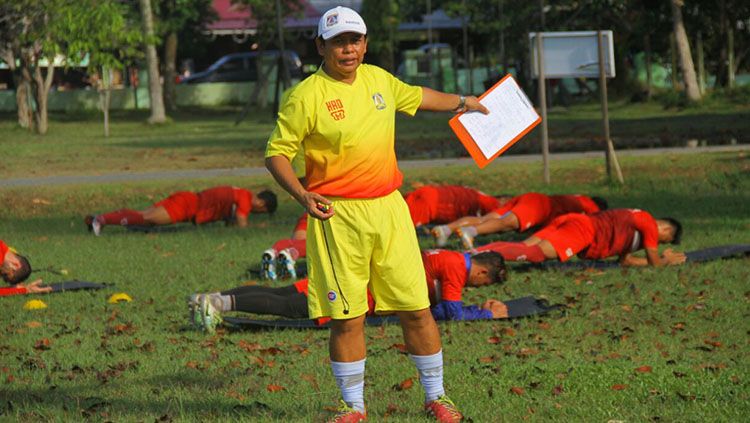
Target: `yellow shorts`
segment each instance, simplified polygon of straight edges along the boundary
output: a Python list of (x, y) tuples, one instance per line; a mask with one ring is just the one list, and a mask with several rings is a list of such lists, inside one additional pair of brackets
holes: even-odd
[(430, 307), (424, 269), (418, 243), (407, 205), (398, 190), (386, 196), (372, 199), (333, 199), (335, 215), (326, 222), (311, 218), (307, 230), (307, 263), (309, 275), (309, 292), (308, 303), (310, 318), (329, 317), (336, 319), (348, 319), (363, 315), (368, 311), (367, 291), (368, 286), (376, 303), (376, 312), (421, 310)]

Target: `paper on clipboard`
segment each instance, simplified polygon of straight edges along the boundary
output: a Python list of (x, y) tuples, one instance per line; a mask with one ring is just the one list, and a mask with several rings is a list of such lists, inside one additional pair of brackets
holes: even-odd
[(479, 97), (480, 103), (489, 109), (490, 114), (486, 115), (479, 112), (461, 113), (450, 120), (449, 124), (480, 167), (484, 167), (493, 159), (501, 154), (542, 121), (525, 94), (517, 83), (509, 74), (489, 90)]

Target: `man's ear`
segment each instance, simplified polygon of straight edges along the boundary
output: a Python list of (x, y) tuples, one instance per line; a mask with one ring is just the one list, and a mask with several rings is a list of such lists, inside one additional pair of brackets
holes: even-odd
[(320, 38), (322, 37), (316, 37), (315, 40), (316, 47), (319, 55), (322, 57), (324, 56), (324, 41)]

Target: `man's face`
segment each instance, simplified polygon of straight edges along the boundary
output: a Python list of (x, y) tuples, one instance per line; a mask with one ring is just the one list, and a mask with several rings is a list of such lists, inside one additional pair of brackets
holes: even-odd
[(658, 236), (658, 241), (661, 243), (670, 243), (674, 238), (674, 228), (669, 222), (661, 220), (657, 220)]
[(470, 287), (479, 287), (483, 286), (490, 285), (492, 282), (490, 278), (488, 270), (482, 265), (472, 264), (470, 272), (466, 285)]
[(352, 32), (346, 32), (324, 41), (316, 38), (316, 42), (319, 54), (324, 58), (325, 64), (325, 70), (335, 79), (348, 79), (354, 76), (358, 67), (362, 62), (367, 49), (367, 40), (365, 35)]
[(2, 276), (3, 280), (7, 281), (11, 279), (15, 276), (16, 272), (21, 266), (20, 262), (15, 254), (9, 251), (6, 255), (5, 259), (0, 267), (0, 276)]

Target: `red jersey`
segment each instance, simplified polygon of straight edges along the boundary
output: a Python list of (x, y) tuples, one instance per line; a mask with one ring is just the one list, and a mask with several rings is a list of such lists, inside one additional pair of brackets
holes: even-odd
[(6, 296), (26, 294), (27, 293), (27, 289), (25, 287), (21, 286), (11, 286), (7, 287), (0, 287), (0, 297), (2, 296)]
[(5, 257), (6, 255), (9, 250), (9, 248), (1, 239), (0, 241), (0, 264), (1, 266), (5, 259)]
[(252, 208), (252, 193), (244, 189), (228, 186), (222, 186), (205, 190), (198, 193), (198, 209), (194, 219), (195, 224), (231, 219), (234, 216), (242, 216), (246, 217), (250, 212)]
[(432, 223), (448, 223), (465, 216), (486, 214), (499, 206), (499, 201), (493, 197), (476, 190), (462, 186), (448, 185), (439, 185), (435, 186), (424, 186), (406, 195), (406, 201), (415, 226)]
[(454, 251), (444, 250), (428, 250), (422, 252), (422, 258), (425, 269), (426, 279), (431, 306), (435, 305), (442, 301), (462, 301), (462, 291), (468, 280), (468, 275), (471, 261), (468, 254)]
[(658, 248), (658, 230), (656, 221), (649, 213), (638, 209), (615, 209), (605, 211), (589, 216), (594, 228), (594, 238), (588, 248), (580, 253), (579, 257), (587, 259), (601, 259), (613, 256), (620, 256), (641, 249), (651, 249)]
[(600, 210), (596, 203), (588, 196), (580, 195), (551, 195), (550, 200), (551, 209), (550, 212), (552, 218), (569, 213), (578, 213), (591, 214), (598, 213)]

